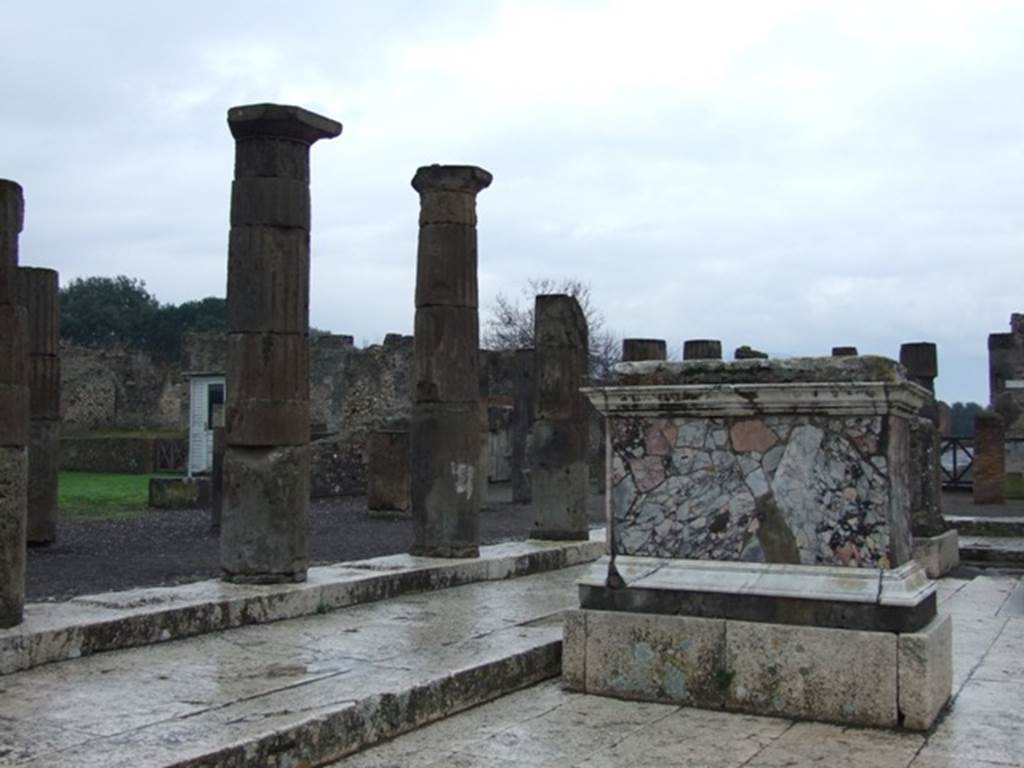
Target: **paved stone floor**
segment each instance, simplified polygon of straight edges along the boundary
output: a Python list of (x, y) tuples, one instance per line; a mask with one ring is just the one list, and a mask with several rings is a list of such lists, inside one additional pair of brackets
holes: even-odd
[(930, 734), (863, 729), (616, 700), (561, 691), (558, 681), (549, 681), (405, 735), (334, 764), (339, 768), (465, 768), (473, 766), (500, 768), (590, 767), (665, 768), (672, 765), (708, 768), (760, 768), (787, 766), (855, 766), (859, 768), (993, 768), (1024, 765), (1024, 588), (1017, 576), (981, 577), (971, 580), (946, 579), (940, 582), (941, 609), (954, 615), (954, 702)]

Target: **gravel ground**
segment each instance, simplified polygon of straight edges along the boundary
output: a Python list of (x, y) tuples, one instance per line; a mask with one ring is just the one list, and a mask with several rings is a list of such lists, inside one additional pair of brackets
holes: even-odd
[[(63, 600), (74, 596), (146, 586), (170, 585), (217, 577), (220, 573), (218, 536), (210, 531), (209, 513), (204, 510), (147, 510), (141, 517), (123, 520), (61, 522), (56, 544), (28, 550), (26, 593), (28, 601)], [(311, 564), (324, 564), (408, 551), (413, 539), (410, 520), (381, 520), (368, 517), (365, 496), (314, 500), (311, 505)], [(507, 490), (498, 488), (495, 501), (481, 513), (481, 542), (486, 544), (526, 538), (532, 523), (532, 509), (527, 505), (513, 505), (507, 501)], [(603, 497), (592, 496), (591, 517), (595, 525), (603, 521)]]

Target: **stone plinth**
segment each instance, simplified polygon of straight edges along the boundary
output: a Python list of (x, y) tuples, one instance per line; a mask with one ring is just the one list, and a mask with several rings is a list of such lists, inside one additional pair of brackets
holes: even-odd
[(619, 364), (620, 386), (584, 390), (599, 411), (608, 416), (611, 431), (613, 500), (616, 552), (627, 555), (782, 563), (854, 565), (886, 568), (903, 564), (911, 558), (909, 428), (928, 393), (906, 379), (896, 363), (879, 357), (841, 358)]
[(587, 503), (589, 476), (587, 449), (589, 441), (586, 401), (579, 391), (586, 378), (588, 355), (588, 330), (585, 317), (577, 301), (567, 294), (537, 295), (535, 305), (535, 373), (533, 441), (531, 479), (535, 521), (530, 535), (534, 538), (563, 540), (586, 539), (588, 534)]
[(225, 580), (261, 583), (305, 580), (308, 554), (309, 456), (310, 425), (308, 322), (310, 251), (309, 149), (314, 142), (339, 136), (341, 124), (294, 106), (256, 104), (229, 109), (228, 124), (235, 141), (235, 172), (231, 201), (226, 318), (228, 332), (221, 527), (221, 561)]
[(998, 414), (991, 411), (986, 411), (977, 415), (975, 419), (974, 457), (972, 467), (973, 489), (973, 499), (976, 504), (1001, 504), (1005, 502), (1005, 459), (1004, 455), (1005, 429), (1002, 417)]
[(476, 196), (492, 182), (491, 174), (476, 166), (433, 165), (419, 168), (411, 182), (420, 199), (415, 306), (415, 387), (410, 437), (411, 485), (410, 493), (414, 530), (413, 554), (444, 557), (476, 557), (479, 549), (479, 512), (486, 483), (486, 468), (481, 465), (481, 425), (486, 419), (486, 411), (481, 408), (477, 271)]
[(368, 444), (367, 483), (367, 503), (370, 517), (411, 517), (410, 504), (409, 429), (405, 429), (379, 430), (371, 433)]
[(627, 586), (618, 589), (606, 587), (607, 559), (598, 562), (579, 582), (582, 609), (566, 613), (563, 649), (563, 684), (573, 690), (630, 699), (857, 725), (928, 730), (950, 696), (952, 685), (951, 619), (936, 614), (935, 588), (915, 562), (893, 571), (810, 566), (670, 560), (621, 556), (616, 565)]
[(667, 348), (666, 341), (661, 339), (647, 339), (631, 338), (622, 340), (622, 362), (633, 362), (649, 360), (667, 360)]
[(722, 359), (721, 341), (717, 340), (696, 339), (684, 341), (683, 356), (684, 361), (693, 360), (699, 360)]

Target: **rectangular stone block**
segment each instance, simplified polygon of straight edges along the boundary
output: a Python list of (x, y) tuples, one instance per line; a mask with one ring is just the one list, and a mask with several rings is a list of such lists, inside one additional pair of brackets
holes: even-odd
[(478, 375), (479, 337), (478, 310), (474, 308), (432, 306), (417, 308), (415, 316), (415, 364), (416, 370), (415, 401), (423, 403), (433, 402), (446, 403), (475, 403), (479, 401), (480, 384)]
[(664, 616), (598, 611), (580, 611), (586, 615), (585, 666), (585, 692), (622, 698), (720, 709), (724, 701), (729, 679), (726, 667), (726, 621), (678, 616)]
[(952, 666), (952, 620), (948, 614), (937, 616), (922, 632), (898, 635), (899, 700), (898, 705), (903, 727), (913, 730), (925, 731), (929, 729), (948, 700), (952, 692), (953, 671)]
[(305, 581), (308, 562), (310, 474), (308, 446), (268, 448), (244, 448), (228, 445), (225, 450), (223, 469), (223, 512), (221, 532), (221, 564), (226, 580), (252, 583), (266, 583), (282, 581)]
[(310, 196), (308, 182), (282, 178), (264, 178), (248, 177), (234, 180), (232, 187), (230, 222), (231, 227), (257, 225), (310, 229)]
[(234, 174), (236, 178), (261, 177), (286, 178), (309, 184), (309, 146), (304, 143), (286, 139), (267, 136), (236, 141)]
[(233, 227), (230, 232), (229, 241), (226, 323), (229, 332), (244, 333), (274, 332), (279, 333), (304, 334), (308, 333), (310, 256), (308, 230), (260, 226), (247, 227)]
[(897, 635), (890, 633), (729, 621), (726, 633), (726, 663), (729, 679), (725, 705), (727, 709), (792, 718), (891, 728), (898, 724), (897, 695)]
[(957, 530), (952, 529), (936, 536), (922, 537), (914, 537), (913, 544), (913, 557), (924, 566), (927, 576), (932, 579), (939, 579), (959, 565), (959, 540)]
[(479, 550), (479, 500), (477, 479), (479, 455), (479, 408), (477, 404), (417, 404), (413, 408), (410, 436), (411, 489), (414, 536), (413, 554), (446, 557), (476, 557)]
[(56, 356), (31, 355), (29, 359), (29, 391), (31, 418), (55, 421), (60, 421), (60, 393), (61, 375), (60, 358)]
[(0, 628), (10, 627), (22, 622), (25, 594), (25, 564), (26, 541), (25, 537), (28, 477), (28, 453), (25, 447), (0, 446)]
[(53, 542), (57, 535), (58, 513), (58, 455), (60, 426), (58, 422), (33, 419), (30, 423), (30, 440), (28, 452), (29, 467), (27, 499), (27, 543), (36, 545)]
[(58, 355), (59, 332), (58, 274), (55, 270), (38, 268), (18, 267), (18, 281), (19, 303), (26, 308), (28, 324), (28, 347), (30, 355), (49, 355), (54, 356)]
[(376, 513), (390, 513), (394, 515), (409, 515), (410, 499), (410, 485), (409, 458), (410, 444), (408, 431), (381, 430), (371, 432), (368, 444), (367, 481), (367, 504), (372, 516)]
[(586, 629), (588, 612), (583, 610), (566, 610), (563, 615), (562, 675), (561, 676), (562, 686), (567, 689), (579, 692), (586, 692)]
[[(419, 234), (417, 258), (417, 272), (415, 302), (417, 308), (432, 306), (478, 307), (477, 258), (477, 233), (475, 227), (464, 224), (440, 223), (422, 226)], [(459, 195), (461, 199), (473, 199), (465, 195)]]
[(531, 537), (546, 539), (585, 539), (588, 535), (587, 499), (589, 484), (589, 467), (587, 459), (588, 431), (587, 424), (576, 420), (541, 420), (534, 423), (530, 478), (535, 519)]

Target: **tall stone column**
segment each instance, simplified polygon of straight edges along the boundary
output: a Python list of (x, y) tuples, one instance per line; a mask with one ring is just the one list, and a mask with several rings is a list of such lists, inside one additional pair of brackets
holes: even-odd
[(1005, 504), (1005, 436), (1003, 419), (995, 412), (987, 410), (975, 416), (974, 458), (972, 468), (973, 499), (975, 504)]
[(589, 483), (587, 400), (579, 391), (586, 379), (588, 355), (588, 329), (584, 313), (572, 296), (553, 294), (537, 296), (535, 306), (535, 417), (533, 431), (534, 441), (531, 477), (535, 518), (532, 538), (579, 540), (588, 538), (587, 492)]
[(667, 348), (666, 341), (661, 339), (648, 339), (631, 338), (622, 340), (622, 362), (652, 361), (663, 361), (667, 359)]
[(305, 580), (308, 561), (310, 461), (308, 314), (309, 298), (309, 233), (310, 229), (309, 148), (315, 141), (339, 136), (341, 124), (294, 106), (259, 104), (230, 108), (227, 123), (236, 142), (228, 259), (226, 412), (221, 533), (221, 564), (225, 580), (256, 583)]
[(683, 360), (695, 360), (722, 359), (722, 353), (721, 342), (718, 340), (696, 339), (684, 341)]
[(27, 311), (18, 302), (18, 239), (23, 226), (24, 201), (21, 186), (12, 181), (0, 179), (0, 628), (10, 627), (22, 622), (25, 593), (26, 532), (30, 398), (28, 366), (28, 330)]
[(58, 459), (60, 420), (60, 391), (58, 273), (50, 269), (20, 267), (18, 273), (20, 303), (26, 308), (29, 327), (29, 345), (30, 429), (27, 526), (27, 542), (30, 546), (49, 544), (56, 540), (58, 513)]
[(476, 557), (479, 551), (480, 472), (487, 472), (480, 463), (479, 319), (478, 315), (476, 195), (492, 183), (491, 173), (474, 166), (430, 165), (418, 169), (411, 183), (420, 196), (420, 206), (415, 303), (415, 386), (410, 438), (411, 460), (411, 500), (414, 528), (413, 554), (440, 557)]
[(512, 495), (514, 503), (530, 503), (532, 499), (530, 476), (531, 432), (534, 413), (534, 350), (530, 348), (516, 350), (515, 355), (514, 380), (514, 394), (511, 429)]

